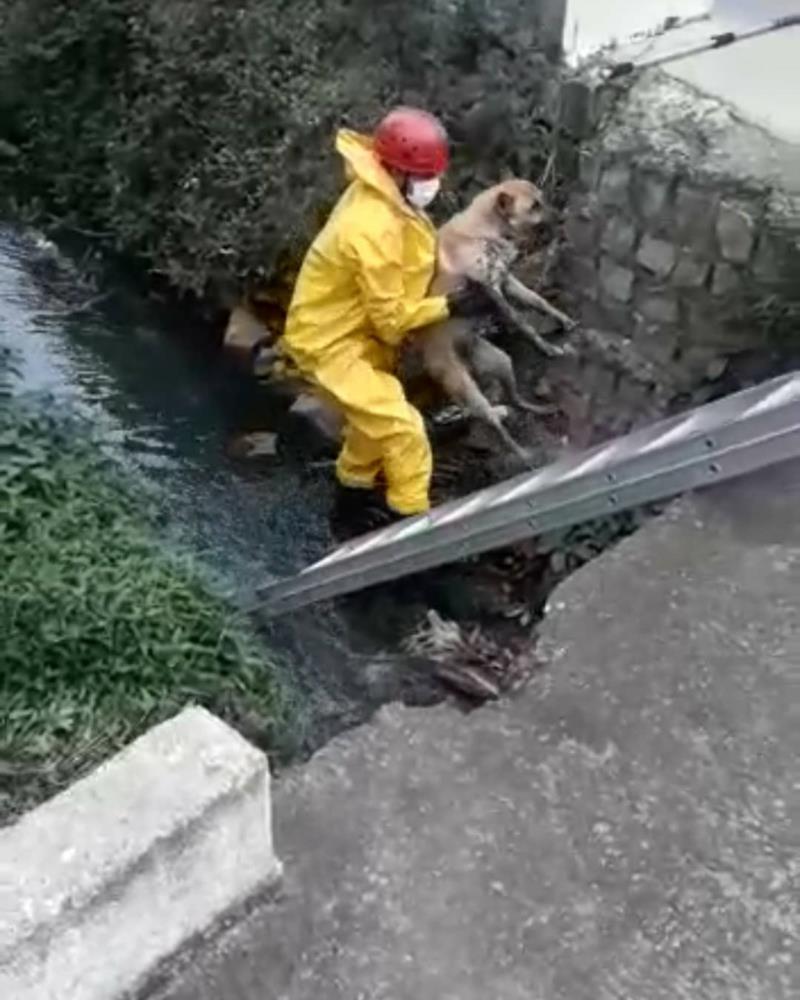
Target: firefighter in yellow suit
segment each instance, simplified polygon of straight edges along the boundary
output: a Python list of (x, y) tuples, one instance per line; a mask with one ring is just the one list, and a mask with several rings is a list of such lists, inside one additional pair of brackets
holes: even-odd
[(421, 415), (407, 400), (402, 385), (394, 375), (397, 348), (411, 331), (453, 316), (472, 315), (484, 309), (484, 301), (475, 287), (448, 297), (428, 295), (436, 263), (436, 231), (424, 211), (438, 191), (441, 176), (448, 164), (448, 145), (444, 130), (436, 118), (417, 109), (399, 108), (387, 115), (371, 138), (343, 129), (337, 136), (336, 149), (344, 159), (351, 182), (309, 250), (300, 270), (280, 347), (304, 375), (339, 406), (345, 417), (344, 443), (336, 465), (337, 481), (348, 490), (366, 491), (385, 484), (387, 506), (396, 515), (414, 515), (428, 510), (432, 462), (431, 451)]

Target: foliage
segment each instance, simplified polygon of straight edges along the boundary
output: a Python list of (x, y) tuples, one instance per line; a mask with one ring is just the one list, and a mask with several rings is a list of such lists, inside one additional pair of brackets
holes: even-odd
[[(779, 349), (792, 349), (796, 351), (800, 341), (800, 301), (796, 294), (787, 295), (783, 289), (779, 292), (773, 292), (758, 299), (753, 308), (754, 319), (765, 332), (769, 342)], [(797, 286), (792, 285), (790, 291), (795, 294)]]
[(203, 704), (270, 748), (280, 740), (290, 723), (287, 690), (264, 651), (187, 560), (159, 551), (133, 500), (114, 473), (44, 418), (6, 406), (0, 413), (0, 631), (0, 793), (0, 820), (49, 794), (153, 724), (193, 702)]
[(800, 253), (796, 249), (791, 256), (787, 255), (785, 266), (778, 276), (759, 289), (760, 294), (755, 294), (751, 302), (752, 319), (765, 334), (768, 344), (782, 352), (792, 351), (795, 355), (800, 347)]
[(469, 162), (468, 175), (479, 183), (495, 178), (503, 168), (535, 176), (547, 157), (532, 141), (551, 69), (542, 53), (543, 35), (537, 21), (561, 5), (543, 0), (382, 0), (379, 13), (369, 0), (131, 0), (0, 0), (0, 190), (13, 193), (16, 208), (112, 234), (118, 249), (138, 254), (180, 288), (204, 292), (246, 275), (270, 274), (281, 257), (297, 255), (341, 185), (340, 169), (331, 153), (332, 134), (341, 123), (368, 129), (386, 107), (401, 100), (425, 105), (444, 115), (457, 141), (460, 162)]

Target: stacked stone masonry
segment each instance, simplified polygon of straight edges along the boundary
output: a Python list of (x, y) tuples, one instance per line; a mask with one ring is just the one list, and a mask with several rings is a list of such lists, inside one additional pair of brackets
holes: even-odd
[(626, 431), (677, 406), (707, 401), (733, 358), (767, 348), (763, 326), (753, 319), (753, 303), (770, 293), (781, 274), (789, 244), (796, 247), (798, 228), (786, 224), (786, 214), (773, 188), (726, 177), (703, 178), (667, 159), (660, 163), (657, 150), (641, 149), (641, 155), (604, 150), (602, 129), (581, 154), (579, 178), (568, 202), (562, 279), (575, 316), (581, 323), (579, 359), (560, 363), (552, 373), (572, 422), (573, 437), (590, 439)]

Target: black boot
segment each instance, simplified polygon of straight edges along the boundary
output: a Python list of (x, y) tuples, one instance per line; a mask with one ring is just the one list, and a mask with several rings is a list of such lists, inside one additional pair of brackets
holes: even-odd
[(373, 490), (349, 488), (337, 483), (333, 508), (330, 518), (331, 527), (334, 538), (339, 542), (344, 542), (387, 526), (403, 518), (402, 516), (389, 509), (379, 495)]
[(455, 405), (451, 405), (425, 415), (425, 425), (429, 439), (437, 444), (444, 444), (455, 440), (465, 435), (470, 428), (470, 418), (468, 413), (462, 408)]

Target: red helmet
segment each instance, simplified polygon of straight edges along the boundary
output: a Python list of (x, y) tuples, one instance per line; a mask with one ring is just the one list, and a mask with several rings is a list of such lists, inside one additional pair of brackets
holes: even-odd
[(448, 168), (449, 154), (447, 135), (443, 126), (436, 117), (422, 110), (400, 107), (391, 111), (379, 124), (374, 134), (374, 151), (383, 164), (402, 172), (423, 177), (440, 175)]

